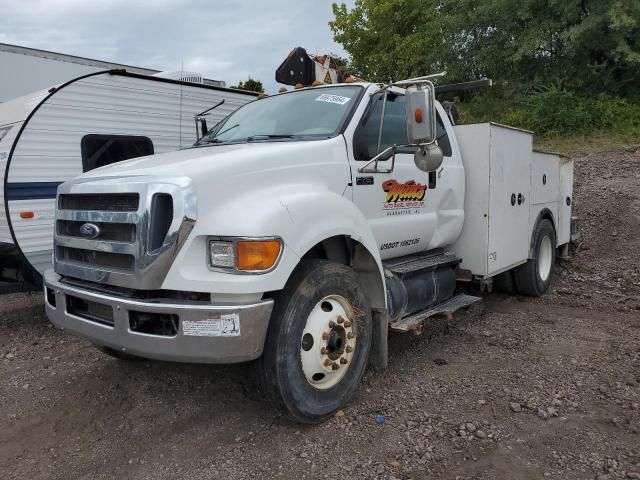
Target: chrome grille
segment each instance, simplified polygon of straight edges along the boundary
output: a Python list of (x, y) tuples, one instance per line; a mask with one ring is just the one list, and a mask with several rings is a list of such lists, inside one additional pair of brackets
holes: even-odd
[(123, 254), (90, 250), (78, 248), (74, 248), (61, 246), (57, 246), (56, 254), (58, 259), (65, 262), (78, 264), (91, 267), (99, 267), (129, 271), (133, 271), (134, 267), (134, 256), (129, 254)]
[[(99, 229), (99, 235), (95, 239), (102, 240), (124, 242), (131, 243), (135, 242), (136, 234), (135, 224), (121, 223), (96, 222), (95, 224)], [(60, 236), (81, 237), (80, 228), (86, 222), (78, 221), (58, 220), (56, 223), (56, 234)]]
[(130, 211), (134, 212), (138, 210), (139, 202), (139, 194), (135, 193), (128, 193), (126, 194), (77, 194), (73, 195), (65, 194), (59, 196), (58, 207), (62, 210), (82, 210), (111, 211)]
[(114, 179), (78, 179), (59, 186), (56, 216), (55, 243), (55, 271), (64, 276), (110, 285), (139, 289), (156, 289), (160, 287), (176, 255), (195, 223), (195, 194), (188, 178), (133, 177)]

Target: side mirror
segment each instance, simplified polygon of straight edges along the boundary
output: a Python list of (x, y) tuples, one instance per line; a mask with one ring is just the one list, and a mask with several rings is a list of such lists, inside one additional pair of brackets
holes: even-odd
[(408, 87), (406, 91), (407, 117), (407, 127), (409, 144), (416, 145), (421, 145), (433, 143), (436, 138), (436, 123), (435, 96), (433, 84), (426, 82), (419, 85), (413, 85)]
[(441, 165), (443, 161), (443, 150), (435, 143), (431, 143), (426, 145), (421, 145), (416, 151), (414, 155), (414, 161), (417, 168), (426, 172), (436, 171)]

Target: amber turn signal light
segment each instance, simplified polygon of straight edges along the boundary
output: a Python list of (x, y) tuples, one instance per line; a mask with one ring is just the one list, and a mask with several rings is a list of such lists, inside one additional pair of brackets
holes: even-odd
[(280, 254), (281, 248), (281, 243), (277, 240), (238, 240), (236, 247), (236, 269), (243, 271), (263, 271), (268, 270), (274, 266)]
[(416, 109), (415, 112), (415, 121), (418, 123), (422, 123), (423, 121), (423, 111), (420, 109)]
[(35, 217), (35, 216), (34, 212), (30, 211), (22, 211), (24, 212), (20, 212), (20, 218), (25, 219), (31, 219)]

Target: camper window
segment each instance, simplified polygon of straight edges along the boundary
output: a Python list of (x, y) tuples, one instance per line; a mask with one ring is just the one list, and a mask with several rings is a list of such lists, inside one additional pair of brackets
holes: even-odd
[(83, 168), (83, 172), (121, 161), (147, 155), (152, 155), (154, 151), (153, 143), (148, 137), (142, 136), (108, 135), (96, 134), (90, 134), (84, 136), (81, 141), (81, 149)]

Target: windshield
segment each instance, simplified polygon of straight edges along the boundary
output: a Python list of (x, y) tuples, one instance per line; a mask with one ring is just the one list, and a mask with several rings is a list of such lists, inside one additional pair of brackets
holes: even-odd
[(242, 107), (223, 120), (195, 144), (239, 142), (261, 140), (315, 138), (330, 137), (336, 134), (356, 104), (362, 86), (343, 86), (311, 89), (282, 94), (254, 101)]

